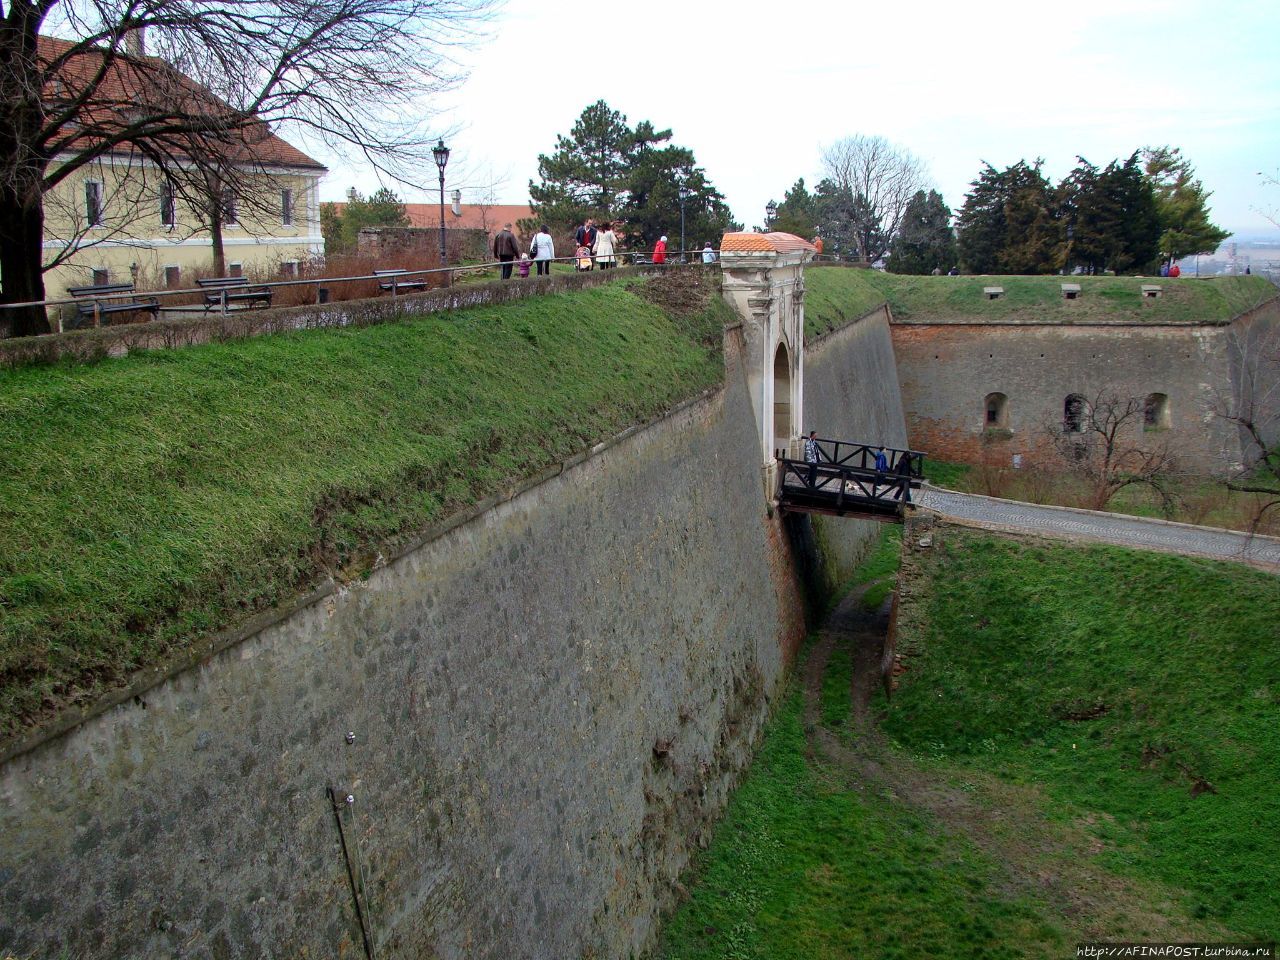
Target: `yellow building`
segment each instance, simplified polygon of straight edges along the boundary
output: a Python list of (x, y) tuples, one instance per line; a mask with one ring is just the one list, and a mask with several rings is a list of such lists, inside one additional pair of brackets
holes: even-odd
[[(102, 157), (75, 172), (45, 196), (44, 254), (46, 299), (65, 299), (68, 287), (133, 282), (139, 291), (194, 287), (196, 278), (214, 276), (212, 242), (207, 213), (208, 199), (195, 187), (204, 177), (192, 169), (190, 180), (169, 178), (136, 150), (126, 147)], [(227, 274), (276, 279), (296, 272), (298, 265), (324, 253), (319, 218), (318, 183), (327, 168), (273, 133), (263, 124), (247, 150), (238, 193), (225, 192), (221, 198), (223, 247)], [(42, 37), (41, 45), (62, 43)]]

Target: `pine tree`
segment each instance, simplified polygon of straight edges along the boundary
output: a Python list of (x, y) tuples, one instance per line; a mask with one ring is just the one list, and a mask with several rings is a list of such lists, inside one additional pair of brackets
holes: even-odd
[[(636, 147), (636, 132), (628, 128), (625, 115), (610, 109), (603, 99), (587, 107), (575, 123), (568, 137), (557, 135), (555, 153), (538, 157), (539, 184), (530, 180), (530, 195), (534, 212), (532, 224), (544, 222), (555, 224), (558, 231), (590, 217), (604, 219), (615, 213), (626, 193), (630, 158)], [(651, 124), (640, 124), (650, 144), (670, 139), (671, 131), (654, 131)]]
[(952, 214), (939, 192), (919, 190), (912, 198), (905, 209), (898, 232), (891, 244), (891, 251), (886, 267), (889, 272), (903, 274), (929, 274), (936, 268), (945, 273), (957, 261), (955, 233), (951, 225)]
[(783, 201), (778, 207), (774, 223), (774, 230), (788, 233), (808, 239), (815, 235), (818, 227), (817, 206), (814, 196), (808, 192), (804, 179), (800, 178), (785, 194)]
[(1161, 228), (1159, 244), (1161, 256), (1171, 261), (1192, 255), (1212, 253), (1230, 234), (1210, 222), (1207, 202), (1211, 195), (1194, 176), (1195, 170), (1179, 149), (1164, 146), (1157, 148), (1146, 147), (1142, 152), (1145, 174), (1154, 189), (1156, 209)]
[(680, 226), (679, 188), (682, 183), (691, 191), (684, 204), (686, 244), (693, 245), (710, 240), (715, 242), (730, 225), (730, 213), (722, 194), (715, 189), (689, 149), (669, 144), (673, 131), (657, 128), (647, 119), (630, 128), (624, 115), (610, 109), (603, 100), (586, 108), (568, 137), (558, 136), (556, 152), (551, 156), (539, 155), (539, 183), (529, 182), (535, 217), (522, 223), (522, 228), (546, 222), (559, 234), (590, 217), (600, 221), (625, 218), (628, 244), (638, 248), (650, 246), (662, 235), (678, 241)]

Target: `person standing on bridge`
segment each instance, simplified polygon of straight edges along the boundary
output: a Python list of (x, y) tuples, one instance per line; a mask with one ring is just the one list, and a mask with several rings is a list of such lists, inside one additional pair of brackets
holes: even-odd
[(889, 463), (884, 449), (881, 445), (874, 454), (874, 458), (875, 468), (877, 472), (885, 473), (889, 471)]
[(821, 452), (815, 431), (811, 430), (807, 438), (804, 442), (804, 449), (803, 456), (805, 463), (809, 464), (807, 484), (811, 488), (815, 486), (817, 472), (816, 468), (821, 456)]

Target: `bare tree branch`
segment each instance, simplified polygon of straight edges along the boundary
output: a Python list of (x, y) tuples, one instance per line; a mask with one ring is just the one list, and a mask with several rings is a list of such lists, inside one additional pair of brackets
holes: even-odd
[(825, 178), (833, 183), (846, 195), (854, 214), (859, 255), (870, 262), (887, 256), (890, 243), (898, 231), (906, 206), (917, 191), (931, 186), (924, 163), (904, 148), (898, 147), (882, 137), (858, 134), (838, 141), (822, 150), (821, 163)]

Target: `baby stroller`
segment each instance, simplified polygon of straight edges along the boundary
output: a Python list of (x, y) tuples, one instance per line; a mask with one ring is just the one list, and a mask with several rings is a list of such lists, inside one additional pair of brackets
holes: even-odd
[(586, 245), (579, 245), (576, 251), (576, 270), (580, 272), (585, 271), (590, 271), (592, 268), (592, 256), (591, 251)]

